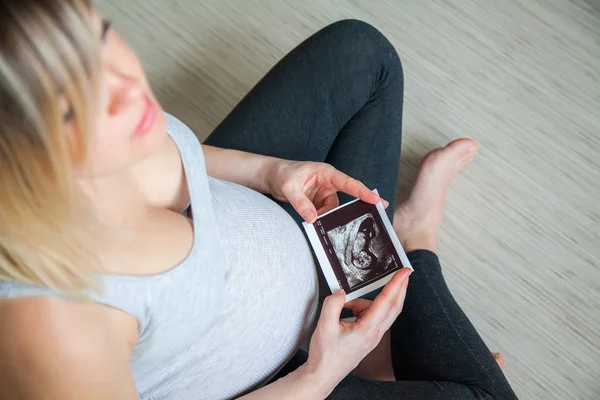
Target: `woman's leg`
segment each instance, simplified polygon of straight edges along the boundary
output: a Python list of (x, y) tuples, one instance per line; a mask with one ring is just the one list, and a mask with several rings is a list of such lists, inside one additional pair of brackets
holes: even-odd
[(409, 199), (397, 208), (394, 227), (415, 270), (410, 277), (407, 294), (402, 312), (391, 328), (391, 349), (394, 372), (397, 382), (386, 382), (364, 379), (351, 374), (338, 385), (331, 395), (330, 399), (361, 399), (367, 397), (373, 399), (396, 398), (409, 400), (424, 399), (517, 399), (490, 351), (452, 296), (444, 280), (438, 258), (435, 254), (437, 233), (442, 217), (446, 190), (451, 179), (460, 168), (473, 159), (477, 151), (474, 142), (462, 139), (431, 153), (425, 158)]
[[(327, 162), (371, 188), (377, 188), (383, 198), (394, 204), (401, 144), (403, 85), (402, 68), (398, 56), (393, 47), (381, 33), (366, 23), (353, 20), (346, 20), (332, 24), (313, 35), (289, 53), (258, 83), (206, 140), (206, 144), (288, 159)], [(298, 222), (300, 218), (289, 205), (282, 204)], [(341, 204), (350, 199), (340, 195)], [(391, 219), (394, 210), (390, 206), (389, 213)]]
[[(207, 144), (296, 160), (326, 161), (371, 187), (377, 187), (383, 197), (393, 204), (400, 147), (402, 92), (401, 68), (395, 52), (387, 40), (376, 29), (357, 21), (342, 21), (323, 29), (295, 49), (271, 70), (219, 126), (207, 140)], [(351, 374), (333, 391), (331, 398), (349, 399), (380, 398), (429, 399), (496, 398), (515, 398), (490, 353), (451, 297), (435, 264), (429, 252), (410, 253), (417, 271), (413, 274), (404, 311), (392, 330), (392, 345), (394, 369), (400, 382), (368, 381)], [(452, 335), (436, 328), (440, 318)], [(443, 366), (453, 365), (454, 370), (440, 369), (437, 364), (441, 356)], [(421, 333), (431, 341), (416, 340), (408, 342)], [(454, 345), (457, 352), (471, 350), (471, 357), (453, 352)], [(409, 322), (400, 322), (404, 313), (410, 316)], [(412, 362), (419, 374), (411, 372)], [(434, 319), (422, 317), (420, 311)], [(448, 346), (443, 345), (449, 335)], [(494, 365), (489, 365), (490, 357)]]

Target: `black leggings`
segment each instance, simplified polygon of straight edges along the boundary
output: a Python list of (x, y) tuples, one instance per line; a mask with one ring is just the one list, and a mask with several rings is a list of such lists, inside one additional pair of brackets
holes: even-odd
[[(206, 140), (206, 144), (288, 159), (327, 162), (371, 188), (377, 188), (381, 196), (390, 202), (388, 216), (393, 217), (401, 144), (403, 89), (403, 71), (397, 54), (387, 39), (377, 30), (362, 21), (346, 20), (330, 25), (303, 42), (276, 65), (251, 91)], [(396, 382), (371, 381), (350, 374), (334, 389), (329, 399), (516, 399), (515, 395), (486, 345), (452, 296), (444, 280), (437, 256), (429, 251), (412, 251), (408, 256), (415, 270), (411, 277), (403, 311), (391, 329), (392, 357)], [(295, 369), (307, 356), (301, 350), (277, 377)], [(301, 220), (289, 204), (281, 204), (297, 221)], [(341, 203), (350, 199), (340, 195)]]

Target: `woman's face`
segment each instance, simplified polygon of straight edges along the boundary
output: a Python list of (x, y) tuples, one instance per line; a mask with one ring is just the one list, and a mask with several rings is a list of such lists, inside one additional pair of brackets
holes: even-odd
[(94, 12), (94, 21), (98, 34), (103, 39), (101, 75), (94, 131), (90, 133), (88, 164), (77, 173), (84, 178), (106, 176), (123, 170), (138, 163), (156, 150), (166, 138), (166, 122), (160, 105), (154, 97), (138, 59), (132, 50), (113, 29), (105, 29), (106, 23)]

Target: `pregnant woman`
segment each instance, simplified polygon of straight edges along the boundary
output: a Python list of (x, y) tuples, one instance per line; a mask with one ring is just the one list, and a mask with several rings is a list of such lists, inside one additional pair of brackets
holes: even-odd
[[(451, 177), (476, 155), (476, 143), (463, 138), (427, 155), (409, 200), (397, 208), (393, 208), (400, 152), (403, 81), (401, 64), (392, 46), (375, 28), (357, 21), (342, 21), (317, 32), (278, 63), (201, 145), (185, 124), (162, 111), (133, 52), (85, 0), (0, 0), (0, 399), (216, 399), (240, 397), (247, 399), (446, 399), (515, 398), (496, 361), (446, 288), (434, 248), (446, 190)], [(373, 300), (359, 299), (346, 303), (344, 292), (326, 298), (317, 323), (318, 283), (310, 248), (297, 222), (310, 221), (353, 196), (373, 204), (382, 200), (415, 269), (409, 281), (407, 271), (399, 272)], [(356, 323), (339, 322), (344, 306), (357, 316)], [(308, 355), (298, 348), (316, 324)], [(378, 188), (381, 198), (366, 188)]]

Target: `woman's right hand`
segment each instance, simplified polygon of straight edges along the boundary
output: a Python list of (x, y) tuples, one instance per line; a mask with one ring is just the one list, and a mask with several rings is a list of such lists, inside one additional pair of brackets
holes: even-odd
[[(345, 293), (341, 289), (325, 299), (319, 320), (315, 331), (311, 339), (308, 360), (303, 367), (311, 372), (330, 391), (349, 373), (358, 365), (360, 361), (376, 347), (384, 334), (390, 327), (402, 310), (411, 269), (403, 268), (397, 272), (379, 295), (372, 301), (359, 298), (345, 303)], [(341, 312), (344, 307), (352, 310), (356, 317), (356, 322), (344, 322), (340, 321)]]

